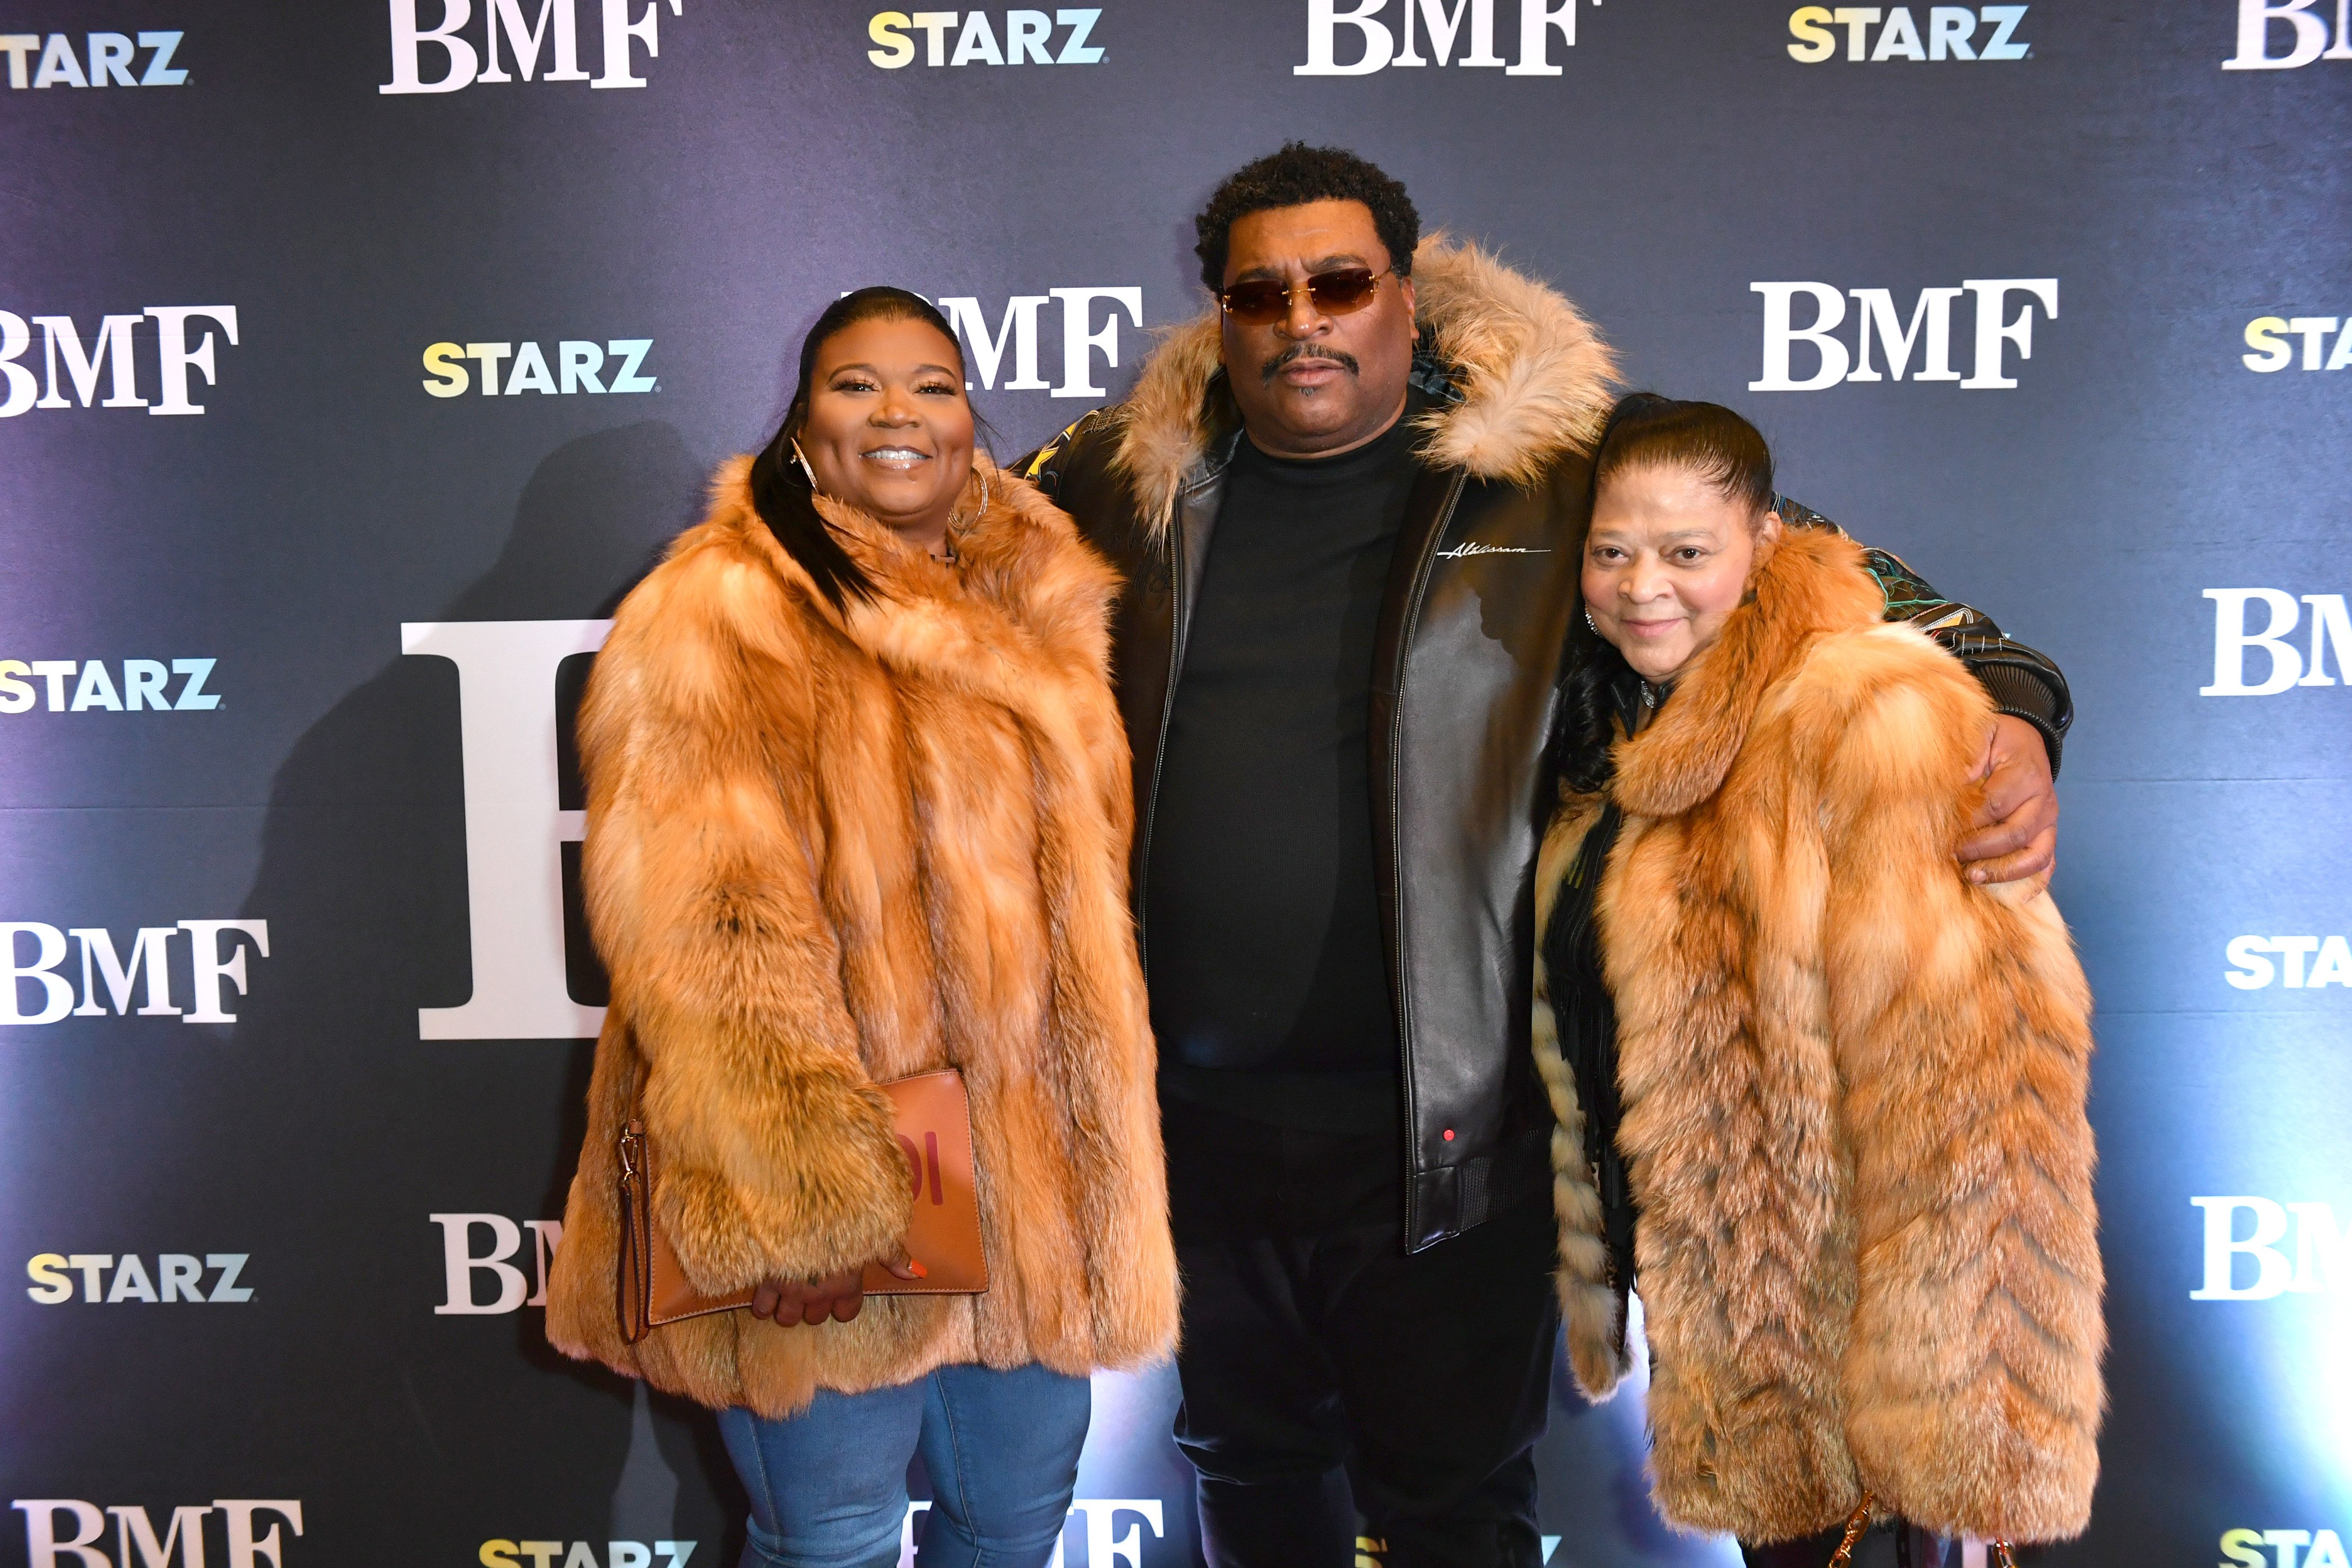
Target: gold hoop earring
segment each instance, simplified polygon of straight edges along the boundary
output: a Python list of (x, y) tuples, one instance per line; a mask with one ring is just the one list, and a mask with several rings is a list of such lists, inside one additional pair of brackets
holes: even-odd
[(813, 491), (818, 489), (816, 478), (796, 438), (790, 442), (793, 458), (806, 478)]
[(973, 477), (978, 482), (980, 493), (976, 506), (968, 513), (960, 510), (950, 516), (949, 526), (951, 531), (968, 528), (983, 518), (991, 503), (991, 494), (985, 472), (975, 468)]

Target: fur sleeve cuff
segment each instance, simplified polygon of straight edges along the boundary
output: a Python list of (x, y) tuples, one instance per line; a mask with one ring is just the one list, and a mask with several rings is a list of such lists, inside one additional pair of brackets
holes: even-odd
[[(898, 1144), (887, 1101), (868, 1085), (837, 1082), (801, 1084), (790, 1114), (738, 1129), (737, 1136), (680, 1150), (658, 1174), (656, 1219), (670, 1240), (685, 1275), (701, 1292), (718, 1294), (754, 1285), (764, 1278), (813, 1279), (856, 1267), (887, 1254), (907, 1229), (912, 1210), (905, 1159)], [(733, 1143), (722, 1168), (712, 1144)], [(655, 1127), (656, 1149), (664, 1142)]]

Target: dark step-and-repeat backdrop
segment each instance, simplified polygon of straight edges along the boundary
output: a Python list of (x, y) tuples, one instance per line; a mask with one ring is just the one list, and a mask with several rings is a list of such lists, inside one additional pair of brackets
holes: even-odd
[[(936, 298), (965, 339), (977, 401), (1008, 458), (1126, 388), (1156, 329), (1201, 310), (1189, 220), (1222, 174), (1293, 137), (1351, 145), (1405, 179), (1429, 223), (1488, 242), (1573, 296), (1622, 351), (1633, 384), (1737, 405), (1775, 439), (1789, 489), (2062, 661), (2083, 713), (2065, 756), (2059, 891), (2095, 982), (2113, 1399), (2094, 1528), (2071, 1558), (2121, 1568), (2346, 1568), (2352, 1532), (2352, 26), (2345, 0), (2037, 0), (2032, 5), (1823, 6), (1688, 0), (1109, 0), (1097, 7), (898, 12), (822, 0), (0, 0), (0, 1568), (720, 1568), (740, 1549), (741, 1502), (706, 1416), (550, 1352), (541, 1308), (604, 990), (577, 915), (581, 805), (568, 721), (613, 604), (695, 510), (707, 471), (773, 428), (804, 328), (843, 289), (887, 280)], [(1181, 1568), (1198, 1558), (1168, 1375), (1100, 1379), (1066, 1568)], [(1674, 1534), (1646, 1505), (1639, 1395), (1589, 1409), (1561, 1383), (1543, 1454), (1545, 1531), (1562, 1568), (1734, 1562), (1728, 1543)]]

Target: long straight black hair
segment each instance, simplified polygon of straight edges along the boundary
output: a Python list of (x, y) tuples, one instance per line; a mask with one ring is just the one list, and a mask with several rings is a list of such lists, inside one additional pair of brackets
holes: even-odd
[[(1643, 391), (1629, 395), (1617, 403), (1594, 452), (1593, 500), (1611, 476), (1629, 468), (1652, 466), (1689, 468), (1717, 487), (1725, 498), (1761, 514), (1774, 502), (1774, 467), (1768, 443), (1752, 424), (1727, 407), (1714, 403), (1675, 400)], [(1579, 794), (1604, 788), (1613, 773), (1613, 690), (1633, 672), (1621, 653), (1584, 622), (1574, 627), (1562, 689), (1563, 705), (1559, 755), (1563, 782)]]
[(814, 364), (824, 343), (843, 330), (867, 321), (920, 320), (935, 328), (955, 350), (959, 373), (962, 366), (961, 344), (950, 321), (923, 297), (896, 287), (876, 285), (844, 295), (825, 309), (803, 341), (795, 390), (778, 430), (754, 458), (750, 475), (751, 498), (755, 510), (783, 550), (801, 566), (836, 609), (845, 608), (849, 598), (869, 603), (879, 595), (879, 587), (849, 554), (814, 505), (814, 483), (793, 451), (794, 443), (808, 419)]

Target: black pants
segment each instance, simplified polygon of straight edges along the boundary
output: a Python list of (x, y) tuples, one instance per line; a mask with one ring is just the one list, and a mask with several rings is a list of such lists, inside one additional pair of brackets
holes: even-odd
[(1417, 1256), (1403, 1253), (1393, 1139), (1286, 1131), (1170, 1104), (1167, 1119), (1178, 1251), (1186, 1287), (1177, 1440), (1199, 1471), (1202, 1539), (1211, 1568), (1353, 1568), (1356, 1510), (1368, 1519), (1385, 1568), (1537, 1568), (1540, 1558), (1532, 1447), (1544, 1430), (1559, 1318), (1551, 1275), (1557, 1234), (1548, 1204), (1530, 1200)]

